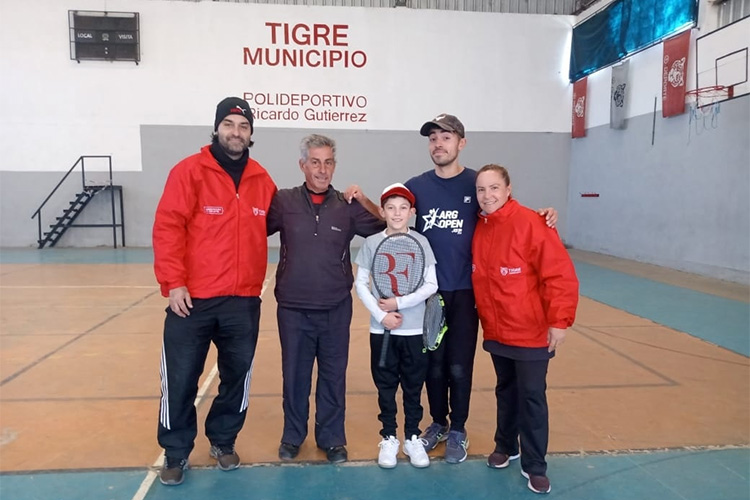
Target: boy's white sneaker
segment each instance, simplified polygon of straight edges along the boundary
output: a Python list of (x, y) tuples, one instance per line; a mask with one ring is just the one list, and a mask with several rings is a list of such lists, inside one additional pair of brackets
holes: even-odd
[(425, 450), (422, 440), (416, 435), (412, 435), (410, 440), (405, 440), (403, 447), (403, 451), (409, 458), (411, 463), (414, 467), (421, 468), (428, 467), (430, 464), (430, 460)]
[(382, 468), (390, 469), (396, 467), (397, 463), (397, 457), (399, 450), (400, 444), (398, 440), (395, 436), (389, 436), (383, 438), (379, 444), (380, 449), (378, 457), (378, 465)]

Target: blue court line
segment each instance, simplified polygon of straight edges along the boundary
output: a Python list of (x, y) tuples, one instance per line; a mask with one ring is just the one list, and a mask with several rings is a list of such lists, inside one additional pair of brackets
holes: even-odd
[(114, 248), (100, 247), (102, 248), (51, 248), (39, 250), (31, 248), (0, 248), (0, 264), (61, 264), (121, 264), (153, 263), (153, 250), (149, 248), (141, 248), (131, 247), (114, 249)]
[[(114, 249), (105, 247), (99, 248), (53, 248), (40, 250), (31, 248), (0, 248), (0, 264), (33, 264), (37, 263), (44, 264), (52, 263), (89, 264), (111, 264), (115, 263), (136, 264), (142, 263), (149, 264), (153, 263), (153, 248), (137, 247), (131, 247)], [(279, 255), (279, 248), (268, 248), (268, 262), (273, 263), (278, 263)]]
[[(241, 477), (233, 478), (217, 470), (189, 471), (184, 491), (155, 484), (145, 500), (194, 500), (212, 498), (247, 498), (269, 500), (419, 500), (432, 499), (467, 500), (529, 500), (536, 497), (526, 486), (526, 481), (520, 474), (520, 462), (514, 461), (508, 468), (501, 470), (487, 468), (485, 459), (474, 459), (455, 466), (437, 460), (426, 469), (416, 469), (402, 459), (394, 470), (382, 470), (374, 464), (349, 466), (314, 465), (303, 467), (276, 466), (254, 467), (240, 470)], [(548, 470), (554, 498), (558, 500), (639, 500), (648, 499), (671, 500), (747, 500), (750, 450), (746, 449), (695, 452), (679, 451), (623, 455), (550, 456)]]
[[(372, 462), (335, 466), (324, 464), (304, 465), (273, 465), (244, 467), (229, 473), (213, 468), (187, 470), (185, 484), (175, 487), (166, 487), (156, 482), (145, 496), (146, 500), (195, 500), (218, 499), (288, 500), (412, 500), (435, 499), (466, 500), (529, 500), (536, 497), (528, 490), (517, 460), (504, 470), (488, 469), (484, 459), (470, 459), (458, 466), (435, 460), (427, 469), (416, 469), (402, 459), (394, 470), (382, 470)], [(749, 494), (750, 448), (692, 451), (682, 450), (614, 455), (548, 456), (548, 474), (552, 484), (552, 494), (556, 500), (638, 500), (649, 499), (670, 500), (747, 500)], [(89, 472), (81, 473), (0, 476), (0, 498), (18, 500), (130, 500), (143, 477), (143, 472)]]
[(133, 471), (37, 473), (18, 475), (0, 475), (0, 499), (7, 500), (131, 500), (143, 481), (146, 472), (140, 471)]
[(587, 297), (663, 325), (686, 333), (746, 356), (750, 356), (750, 303), (737, 301), (630, 275), (575, 260), (575, 267), (580, 283), (580, 293)]

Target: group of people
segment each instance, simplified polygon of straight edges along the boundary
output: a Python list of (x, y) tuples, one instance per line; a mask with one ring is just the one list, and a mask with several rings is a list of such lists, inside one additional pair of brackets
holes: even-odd
[[(548, 434), (546, 366), (574, 320), (578, 287), (573, 266), (554, 228), (557, 214), (553, 208), (532, 212), (514, 201), (507, 169), (490, 164), (477, 171), (461, 166), (457, 157), (466, 144), (464, 125), (455, 116), (443, 114), (425, 123), (419, 132), (427, 138), (434, 168), (405, 182), (386, 187), (377, 206), (355, 185), (340, 193), (331, 184), (336, 165), (336, 145), (332, 139), (312, 133), (301, 141), (299, 166), (306, 180), (300, 187), (278, 190), (267, 171), (249, 156), (254, 117), (246, 101), (230, 96), (217, 105), (212, 143), (176, 165), (170, 173), (156, 213), (153, 236), (156, 277), (168, 302), (161, 362), (161, 395), (158, 440), (166, 454), (159, 480), (168, 486), (182, 483), (197, 432), (194, 398), (210, 343), (217, 345), (220, 386), (204, 425), (218, 468), (233, 471), (241, 463), (233, 445), (246, 417), (255, 348), (259, 331), (260, 295), (267, 262), (266, 236), (279, 232), (281, 244), (275, 291), (282, 358), (284, 427), (279, 448), (280, 460), (294, 460), (307, 436), (313, 364), (317, 363), (315, 441), (332, 463), (346, 462), (345, 398), (354, 277), (349, 245), (356, 234), (367, 238), (357, 257), (356, 291), (371, 314), (371, 372), (377, 389), (382, 427), (378, 462), (381, 467), (395, 467), (400, 446), (396, 433), (396, 391), (400, 384), (404, 395), (404, 452), (416, 468), (430, 465), (427, 452), (445, 440), (445, 461), (458, 464), (466, 459), (469, 442), (466, 431), (479, 320), (484, 328), (484, 349), (491, 354), (497, 377), (497, 425), (494, 451), (487, 460), (490, 467), (503, 468), (520, 455), (522, 472), (531, 490), (543, 494), (551, 490), (545, 469)], [(421, 243), (426, 255), (422, 285), (409, 295), (381, 299), (370, 285), (371, 258), (379, 242), (396, 233), (408, 233)], [(421, 326), (425, 298), (437, 291), (443, 298), (448, 331), (436, 350), (425, 350), (422, 345)], [(422, 431), (421, 390), (426, 385), (431, 423)], [(385, 365), (378, 363), (385, 329), (391, 333)], [(437, 217), (448, 212), (460, 224), (440, 224)], [(416, 232), (407, 226), (416, 213)]]

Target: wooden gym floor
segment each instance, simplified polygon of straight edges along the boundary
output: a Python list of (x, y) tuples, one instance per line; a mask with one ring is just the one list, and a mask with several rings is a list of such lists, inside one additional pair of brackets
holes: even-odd
[[(112, 498), (174, 498), (163, 490), (181, 490), (177, 498), (190, 498), (190, 482), (204, 467), (214, 466), (201, 425), (217, 387), (214, 350), (209, 356), (198, 396), (199, 432), (186, 484), (170, 489), (152, 481), (162, 453), (156, 442), (161, 336), (166, 300), (160, 296), (153, 275), (150, 249), (61, 250), (1, 250), (0, 260), (0, 498), (105, 498), (85, 495), (105, 488), (110, 474), (120, 474), (137, 488), (107, 493)], [(594, 254), (571, 250), (581, 282), (581, 297), (577, 321), (560, 353), (550, 364), (548, 397), (550, 405), (550, 475), (555, 489), (555, 462), (558, 458), (631, 454), (637, 451), (667, 450), (671, 453), (724, 450), (739, 456), (738, 482), (727, 485), (734, 493), (714, 498), (750, 498), (747, 467), (750, 445), (750, 313), (748, 287)], [(276, 328), (273, 263), (268, 268), (248, 417), (236, 446), (244, 464), (275, 464), (282, 424), (280, 350)], [(378, 429), (376, 395), (369, 371), (368, 315), (355, 296), (347, 387), (347, 430), (350, 461), (367, 467), (377, 476)], [(470, 418), (467, 427), (471, 441), (469, 461), (452, 468), (440, 462), (442, 445), (432, 452), (434, 470), (479, 467), (492, 450), (495, 412), (494, 371), (480, 341), (476, 359)], [(309, 438), (296, 461), (310, 467), (325, 463), (324, 455)], [(45, 489), (38, 481), (89, 471), (88, 480)], [(360, 496), (333, 492), (301, 495), (297, 498), (381, 498), (360, 490)], [(272, 489), (262, 498), (288, 498)], [(468, 498), (485, 498), (476, 492)], [(324, 470), (342, 469), (326, 465)]]

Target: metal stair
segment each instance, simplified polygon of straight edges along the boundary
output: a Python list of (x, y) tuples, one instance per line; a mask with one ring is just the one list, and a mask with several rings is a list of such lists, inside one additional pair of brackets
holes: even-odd
[[(90, 155), (80, 157), (67, 172), (34, 213), (32, 219), (37, 218), (38, 232), (37, 244), (39, 249), (47, 247), (54, 247), (69, 228), (76, 227), (99, 228), (111, 228), (113, 233), (113, 246), (117, 249), (117, 228), (121, 230), (121, 243), (125, 247), (125, 235), (123, 197), (123, 186), (112, 184), (112, 167), (111, 156)], [(42, 233), (42, 209), (75, 168), (81, 167), (81, 190), (63, 211), (62, 216), (55, 217), (55, 222), (49, 225), (50, 230)], [(75, 224), (74, 222), (86, 207), (99, 193), (108, 193), (111, 210), (111, 222), (107, 223), (87, 224)], [(98, 160), (106, 160), (108, 167), (108, 179), (95, 182), (87, 181), (85, 166), (85, 160), (93, 161)], [(118, 223), (116, 204), (119, 204), (119, 221)]]
[(65, 233), (69, 227), (72, 227), (74, 222), (78, 216), (88, 204), (97, 194), (110, 188), (122, 190), (122, 186), (88, 186), (81, 192), (76, 194), (76, 198), (69, 202), (69, 207), (64, 209), (62, 217), (56, 217), (56, 222), (49, 225), (50, 231), (43, 233), (43, 238), (38, 241), (38, 248), (41, 249), (46, 246), (53, 247)]

